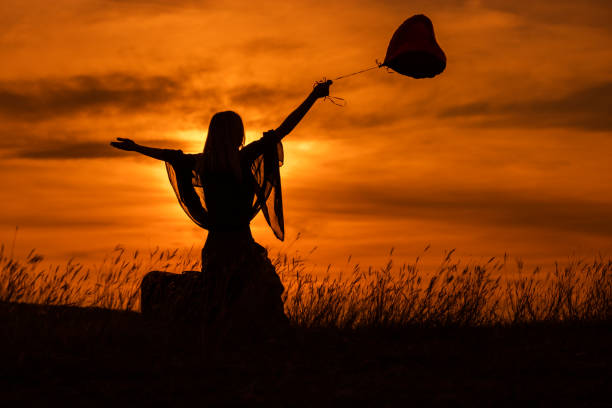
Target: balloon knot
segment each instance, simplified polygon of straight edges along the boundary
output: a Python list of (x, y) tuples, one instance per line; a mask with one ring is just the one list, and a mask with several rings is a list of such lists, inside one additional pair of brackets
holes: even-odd
[[(323, 97), (323, 100), (326, 100), (336, 105), (341, 107), (345, 107), (346, 106), (346, 102), (344, 98), (333, 96), (328, 95), (328, 96)], [(314, 85), (313, 83), (313, 88), (320, 84), (326, 83), (327, 82), (327, 78), (323, 76), (323, 79), (319, 81), (315, 81)]]

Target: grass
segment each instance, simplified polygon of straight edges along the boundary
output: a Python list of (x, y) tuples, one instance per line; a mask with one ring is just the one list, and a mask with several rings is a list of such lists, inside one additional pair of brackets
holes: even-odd
[(183, 271), (199, 269), (199, 251), (159, 250), (130, 253), (118, 246), (102, 263), (88, 267), (72, 261), (60, 266), (48, 266), (35, 251), (18, 260), (0, 248), (0, 398), (6, 406), (40, 406), (73, 405), (93, 407), (124, 406), (408, 406), (609, 406), (612, 332), (610, 328), (611, 260), (603, 258), (570, 262), (547, 273), (540, 270), (524, 271), (522, 264), (493, 259), (483, 263), (461, 263), (450, 251), (433, 274), (421, 270), (418, 258), (413, 264), (362, 269), (356, 264), (349, 273), (316, 274), (306, 260), (278, 253), (271, 257), (285, 285), (285, 310), (294, 325), (295, 335), (255, 344), (248, 341), (219, 346), (208, 341), (209, 334), (196, 327), (145, 319), (139, 314), (139, 282), (149, 270)]
[[(419, 257), (414, 263), (395, 266), (391, 260), (383, 267), (362, 269), (356, 264), (349, 274), (327, 272), (324, 276), (312, 272), (304, 259), (279, 253), (271, 258), (286, 289), (284, 294), (285, 312), (295, 326), (306, 328), (333, 328), (344, 329), (422, 327), (506, 326), (546, 322), (609, 322), (612, 317), (612, 259), (601, 257), (589, 261), (575, 260), (563, 265), (556, 264), (554, 270), (546, 273), (537, 268), (530, 272), (525, 271), (520, 260), (511, 268), (506, 259), (493, 258), (483, 263), (464, 263), (453, 258), (453, 251), (449, 251), (434, 273), (424, 273), (419, 266)], [(32, 251), (23, 259), (16, 259), (6, 254), (3, 245), (0, 249), (0, 301), (49, 305), (86, 306), (128, 311), (139, 311), (139, 285), (143, 276), (152, 269), (179, 273), (184, 270), (200, 270), (199, 251), (162, 250), (158, 248), (148, 253), (137, 251), (130, 253), (118, 246), (99, 264), (87, 267), (72, 260), (61, 266), (43, 266), (43, 257)]]

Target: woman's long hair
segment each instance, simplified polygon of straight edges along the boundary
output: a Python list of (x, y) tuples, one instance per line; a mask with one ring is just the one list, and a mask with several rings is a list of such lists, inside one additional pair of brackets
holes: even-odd
[(212, 118), (209, 125), (208, 133), (204, 148), (203, 161), (203, 167), (202, 171), (216, 173), (230, 173), (234, 175), (237, 180), (242, 180), (242, 175), (239, 157), (239, 149), (243, 145), (245, 136), (243, 123), (241, 117), (236, 113), (232, 111), (217, 112)]

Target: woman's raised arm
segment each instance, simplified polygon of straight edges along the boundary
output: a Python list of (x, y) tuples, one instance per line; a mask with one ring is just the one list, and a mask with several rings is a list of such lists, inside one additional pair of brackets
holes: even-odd
[(333, 81), (329, 80), (325, 82), (317, 84), (312, 91), (302, 103), (302, 104), (291, 113), (276, 130), (273, 131), (275, 135), (279, 140), (291, 132), (302, 119), (310, 109), (316, 100), (329, 95), (329, 88)]
[(165, 149), (153, 148), (145, 146), (139, 145), (130, 139), (124, 138), (117, 138), (117, 141), (110, 142), (111, 146), (122, 150), (129, 151), (134, 151), (149, 157), (164, 161), (168, 161), (169, 157), (168, 152), (170, 151)]

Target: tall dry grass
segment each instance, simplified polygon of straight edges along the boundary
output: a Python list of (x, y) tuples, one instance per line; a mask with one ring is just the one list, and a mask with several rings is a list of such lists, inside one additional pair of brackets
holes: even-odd
[[(499, 260), (492, 258), (487, 262), (466, 264), (454, 258), (451, 250), (434, 273), (425, 273), (420, 269), (418, 257), (414, 263), (395, 267), (390, 260), (384, 267), (362, 269), (356, 264), (349, 273), (333, 274), (330, 270), (322, 276), (314, 273), (304, 259), (279, 253), (271, 258), (285, 286), (285, 312), (294, 324), (304, 327), (366, 328), (421, 326), (436, 327), (465, 326), (514, 325), (537, 322), (608, 321), (612, 320), (612, 259), (600, 257), (591, 261), (578, 260), (555, 266), (554, 270), (544, 273), (538, 268), (526, 273), (521, 262), (511, 268), (505, 257)], [(130, 253), (119, 246), (98, 265), (87, 267), (71, 260), (60, 266), (43, 266), (43, 257), (32, 251), (22, 260), (5, 254), (3, 245), (0, 249), (0, 301), (60, 305), (90, 306), (133, 311), (139, 311), (139, 285), (143, 276), (152, 269), (179, 273), (183, 270), (200, 270), (199, 251), (155, 250), (145, 254), (138, 251)]]
[(162, 250), (158, 248), (145, 254), (140, 251), (129, 253), (119, 245), (97, 265), (86, 266), (71, 259), (62, 265), (42, 265), (43, 257), (33, 250), (23, 259), (16, 259), (6, 254), (4, 244), (0, 248), (0, 301), (30, 303), (50, 305), (88, 306), (121, 310), (136, 311), (140, 308), (139, 288), (143, 275), (152, 270), (164, 270), (177, 273), (187, 270), (200, 270), (199, 251)]

